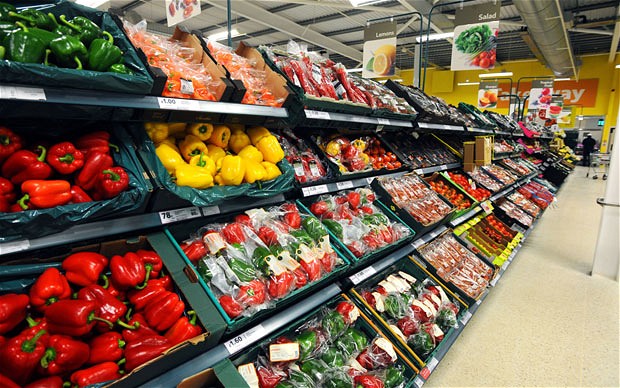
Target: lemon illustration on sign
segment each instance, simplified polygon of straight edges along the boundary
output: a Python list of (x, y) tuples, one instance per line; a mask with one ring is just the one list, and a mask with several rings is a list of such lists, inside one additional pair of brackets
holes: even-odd
[(395, 46), (391, 45), (382, 45), (374, 52), (374, 56), (368, 61), (367, 67), (370, 71), (371, 68), (373, 72), (380, 75), (384, 75), (389, 74), (395, 61), (396, 50)]

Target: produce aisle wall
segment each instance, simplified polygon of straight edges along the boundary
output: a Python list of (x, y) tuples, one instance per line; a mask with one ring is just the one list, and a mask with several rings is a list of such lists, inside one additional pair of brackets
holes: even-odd
[(425, 386), (432, 387), (469, 386), (619, 386), (619, 336), (618, 331), (619, 301), (618, 282), (599, 276), (589, 276), (602, 208), (594, 202), (604, 194), (606, 181), (587, 179), (585, 167), (578, 167), (560, 190), (557, 204), (546, 212), (514, 262), (470, 322), (458, 341), (435, 371)]

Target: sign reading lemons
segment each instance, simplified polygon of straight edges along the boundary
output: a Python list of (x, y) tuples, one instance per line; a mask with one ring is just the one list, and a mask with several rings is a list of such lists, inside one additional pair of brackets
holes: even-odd
[(372, 78), (390, 76), (395, 75), (396, 45), (396, 22), (382, 22), (367, 26), (364, 33), (363, 60), (363, 67), (362, 76), (365, 78)]
[(494, 108), (497, 106), (498, 98), (498, 81), (483, 81), (479, 83), (478, 98), (478, 108)]

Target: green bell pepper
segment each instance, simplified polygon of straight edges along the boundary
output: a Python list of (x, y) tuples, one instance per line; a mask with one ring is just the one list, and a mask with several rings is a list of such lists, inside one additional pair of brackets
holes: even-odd
[(405, 378), (404, 374), (403, 374), (402, 370), (392, 365), (387, 368), (385, 372), (384, 387), (387, 388), (395, 388), (399, 386), (404, 382)]
[(329, 367), (325, 362), (319, 359), (312, 359), (303, 363), (301, 367), (301, 371), (312, 377), (314, 381), (319, 382), (322, 378), (324, 376), (325, 372)]
[(453, 310), (447, 308), (443, 308), (445, 309), (439, 311), (437, 316), (434, 322), (440, 327), (443, 332), (447, 331), (451, 327), (455, 327), (457, 323), (457, 319), (456, 315)]
[(312, 353), (315, 349), (317, 345), (317, 336), (315, 331), (308, 330), (303, 332), (297, 337), (296, 341), (299, 345), (300, 349), (300, 360), (303, 361), (307, 359)]
[(340, 350), (335, 347), (330, 347), (322, 354), (321, 359), (329, 365), (336, 367), (341, 367), (345, 365), (346, 360), (344, 356)]
[(34, 9), (24, 9), (18, 12), (9, 11), (8, 14), (12, 21), (18, 22), (19, 21), (26, 23), (31, 27), (35, 27), (47, 30), (51, 30), (54, 28), (54, 24), (48, 15), (38, 10)]
[(6, 50), (4, 46), (0, 46), (0, 60), (3, 60), (5, 56)]
[(83, 69), (83, 61), (87, 60), (88, 52), (85, 46), (77, 37), (64, 35), (57, 38), (51, 41), (49, 46), (55, 58), (58, 65), (62, 67), (69, 67), (76, 66), (76, 69), (81, 70)]
[(343, 228), (341, 224), (334, 220), (326, 219), (322, 220), (323, 223), (337, 238), (341, 240), (343, 239)]
[(54, 14), (50, 13), (48, 13), (48, 18), (49, 16), (51, 20), (54, 25), (54, 29), (53, 27), (52, 32), (57, 34), (60, 35), (75, 35), (74, 30), (69, 27), (65, 25), (59, 24)]
[(3, 45), (8, 43), (8, 39), (9, 35), (15, 32), (20, 30), (20, 28), (13, 23), (11, 22), (0, 21), (0, 41)]
[(248, 263), (242, 260), (231, 258), (228, 262), (230, 268), (235, 274), (241, 282), (249, 282), (256, 279), (256, 272), (254, 267)]
[(432, 351), (434, 346), (432, 338), (427, 332), (421, 330), (410, 338), (408, 342), (412, 347), (415, 352), (422, 356), (426, 355)]
[(335, 311), (331, 311), (324, 316), (322, 320), (322, 327), (328, 334), (329, 338), (333, 339), (338, 337), (344, 330), (346, 326), (343, 316), (339, 313)]
[(252, 264), (262, 272), (262, 273), (267, 274), (269, 273), (269, 264), (266, 260), (267, 257), (272, 255), (268, 248), (259, 246), (254, 251), (252, 258)]
[(114, 45), (114, 40), (111, 34), (104, 30), (103, 33), (107, 38), (107, 39), (98, 38), (92, 41), (89, 48), (88, 55), (88, 68), (91, 70), (103, 72), (108, 70), (111, 66), (120, 62), (123, 54), (120, 48)]
[(20, 22), (15, 23), (22, 29), (15, 32), (10, 35), (8, 45), (8, 59), (16, 62), (29, 63), (40, 63), (44, 57), (46, 46), (45, 42), (36, 36), (31, 34), (28, 28)]
[(327, 377), (322, 383), (321, 386), (325, 388), (350, 388), (354, 386), (352, 378), (345, 372), (341, 369), (342, 370), (332, 370)]
[(290, 234), (294, 237), (301, 243), (305, 244), (311, 247), (313, 246), (315, 242), (312, 238), (306, 231), (302, 230), (290, 230), (289, 233)]
[(61, 36), (61, 35), (55, 33), (47, 30), (35, 27), (32, 27), (27, 30), (29, 31), (31, 35), (38, 37), (40, 39), (46, 44), (46, 48), (50, 45), (51, 41)]
[(296, 388), (296, 386), (291, 383), (287, 381), (282, 381), (277, 384), (275, 388)]
[(338, 338), (335, 343), (336, 348), (341, 352), (346, 359), (350, 358), (354, 354), (358, 353), (356, 344), (350, 337), (342, 335)]
[(124, 64), (122, 63), (116, 63), (111, 66), (108, 70), (108, 72), (116, 73), (121, 74), (132, 75), (135, 73)]
[(372, 214), (366, 215), (362, 218), (362, 222), (367, 225), (384, 225), (389, 224), (389, 219), (383, 214), (379, 213), (376, 213)]
[(212, 278), (213, 275), (211, 271), (204, 260), (199, 260), (196, 268), (198, 273), (204, 280), (204, 281), (208, 283)]
[(405, 313), (403, 306), (402, 306), (398, 296), (394, 294), (389, 294), (384, 301), (385, 313), (392, 318), (397, 319), (401, 318)]
[(311, 377), (301, 371), (291, 370), (289, 373), (289, 377), (288, 381), (292, 383), (294, 387), (299, 388), (315, 388), (315, 384)]
[(364, 333), (356, 328), (350, 327), (345, 332), (342, 337), (345, 337), (352, 341), (355, 345), (358, 353), (360, 352), (368, 346), (368, 339)]
[(0, 3), (0, 21), (13, 21), (9, 14), (11, 12), (16, 12), (16, 8), (12, 5), (7, 3), (1, 2)]
[(302, 222), (302, 226), (303, 228), (311, 238), (318, 242), (320, 238), (327, 234), (321, 223), (318, 219), (309, 216), (305, 218)]
[(83, 42), (85, 46), (89, 46), (95, 39), (102, 37), (103, 33), (100, 27), (89, 19), (85, 17), (81, 16), (76, 16), (70, 21), (66, 21), (66, 15), (61, 15), (60, 19), (62, 23), (73, 30), (77, 36), (79, 40)]

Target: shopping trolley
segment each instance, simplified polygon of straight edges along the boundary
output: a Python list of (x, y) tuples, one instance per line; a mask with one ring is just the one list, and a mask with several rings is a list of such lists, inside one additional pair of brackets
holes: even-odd
[(610, 153), (592, 153), (590, 156), (590, 163), (586, 177), (589, 177), (591, 170), (593, 174), (592, 179), (597, 180), (600, 172), (602, 175), (602, 179), (605, 180), (607, 179), (607, 174), (610, 162)]

